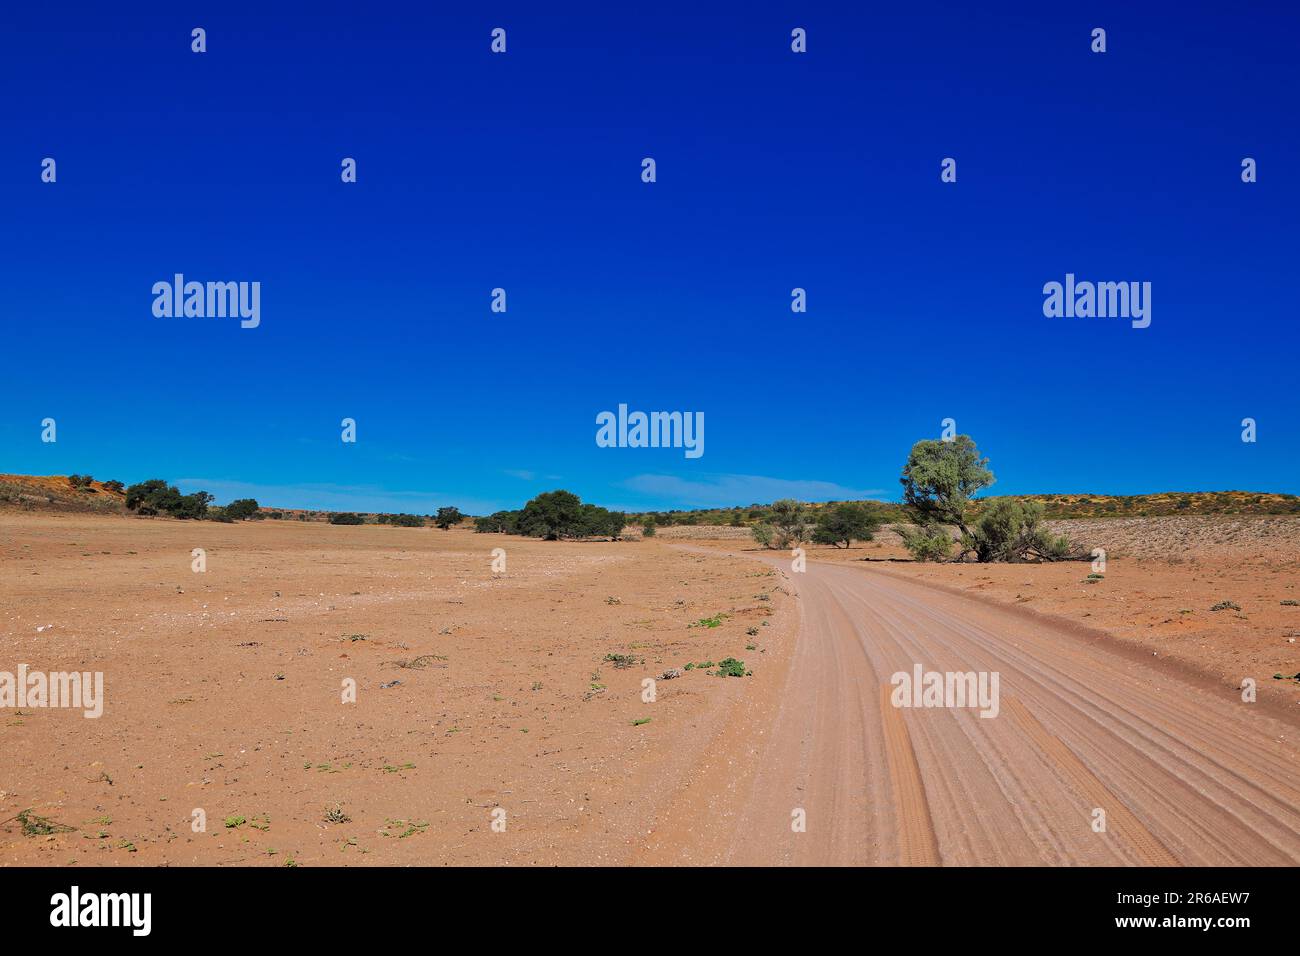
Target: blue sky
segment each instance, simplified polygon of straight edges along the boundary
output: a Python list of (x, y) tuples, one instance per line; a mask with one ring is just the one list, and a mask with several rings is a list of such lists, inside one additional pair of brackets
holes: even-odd
[[(599, 503), (633, 510), (868, 495), (895, 498), (907, 449), (951, 416), (991, 459), (998, 493), (1249, 489), (1300, 493), (1296, 432), (1297, 91), (1296, 12), (1279, 4), (931, 4), (891, 10), (848, 4), (481, 5), (313, 5), (308, 13), (251, 4), (7, 7), (0, 17), (0, 74), (7, 96), (0, 173), (4, 364), (0, 385), (0, 471), (169, 480), (274, 505), (428, 512), (445, 503), (482, 513), (561, 486)], [(1070, 272), (1085, 280), (1152, 282), (1152, 326), (1134, 330), (1125, 319), (1044, 318), (1042, 286)], [(179, 272), (194, 280), (261, 282), (261, 323), (153, 316), (151, 286)], [(597, 448), (595, 415), (618, 407), (705, 412), (706, 450)], [(807, 28), (808, 53), (790, 52), (790, 29)], [(507, 29), (507, 54), (490, 54), (490, 30)], [(342, 157), (357, 158), (358, 182), (340, 183)], [(807, 289), (808, 313), (790, 312), (791, 288)], [(208, 53), (190, 52), (192, 27), (207, 29)], [(958, 160), (958, 182), (940, 183), (942, 158)], [(57, 419), (58, 443), (40, 442), (42, 418)], [(1255, 157), (1260, 181), (1242, 184), (1240, 162)], [(508, 312), (489, 311), (492, 288), (507, 289)], [(1107, 29), (1107, 53), (1090, 53), (1090, 31)], [(57, 183), (40, 182), (42, 158), (57, 159)], [(1258, 442), (1241, 442), (1242, 418), (1258, 420)], [(340, 441), (342, 418), (357, 420), (357, 443)], [(640, 181), (645, 156), (656, 159), (658, 182)]]

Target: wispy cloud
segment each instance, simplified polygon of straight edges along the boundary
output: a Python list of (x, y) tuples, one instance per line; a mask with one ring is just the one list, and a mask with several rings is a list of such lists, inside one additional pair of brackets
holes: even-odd
[(506, 469), (502, 472), (509, 476), (517, 478), (526, 481), (533, 481), (536, 477), (536, 473), (530, 470), (514, 469)]
[(181, 478), (175, 483), (185, 493), (202, 490), (212, 493), (220, 504), (239, 498), (254, 498), (264, 506), (292, 509), (296, 508), (316, 510), (429, 514), (443, 506), (453, 505), (470, 514), (489, 514), (506, 506), (499, 502), (439, 491), (408, 491), (384, 489), (375, 486), (314, 483), (278, 485), (205, 478)]
[(795, 480), (764, 476), (736, 474), (713, 474), (690, 480), (671, 475), (641, 474), (620, 483), (622, 487), (672, 505), (687, 507), (743, 506), (753, 503), (767, 503), (782, 498), (794, 498), (807, 501), (843, 500), (876, 497), (885, 493), (880, 489), (853, 489), (831, 482), (815, 480)]

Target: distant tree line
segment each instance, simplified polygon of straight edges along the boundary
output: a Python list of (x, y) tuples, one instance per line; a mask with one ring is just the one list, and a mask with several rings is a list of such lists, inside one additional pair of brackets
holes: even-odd
[[(902, 472), (904, 522), (892, 525), (907, 549), (917, 561), (945, 561), (1012, 562), (1078, 560), (1087, 557), (1064, 536), (1053, 534), (1043, 523), (1043, 504), (1029, 499), (996, 498), (977, 504), (974, 497), (996, 479), (969, 435), (959, 435), (949, 439), (919, 441), (913, 446)], [(870, 541), (884, 522), (882, 510), (853, 502), (828, 504), (814, 512), (802, 502), (786, 499), (772, 503), (751, 530), (754, 538), (763, 547), (786, 550), (808, 541), (848, 548), (854, 540)]]
[(577, 495), (563, 489), (541, 494), (527, 502), (521, 510), (501, 511), (475, 519), (475, 531), (481, 533), (507, 533), (553, 540), (591, 537), (607, 537), (617, 541), (627, 523), (627, 515), (592, 504), (584, 504)]
[(404, 514), (379, 514), (376, 519), (378, 524), (387, 524), (400, 527), (425, 527), (425, 517), (419, 515), (402, 513)]
[(832, 504), (817, 510), (813, 518), (807, 505), (794, 499), (783, 499), (773, 503), (763, 521), (753, 526), (751, 533), (756, 541), (764, 547), (785, 550), (810, 539), (814, 542), (847, 548), (855, 541), (871, 541), (883, 522), (880, 514), (874, 509), (860, 503), (844, 503)]
[[(440, 507), (435, 515), (397, 514), (382, 513), (375, 516), (375, 523), (400, 527), (424, 527), (427, 521), (432, 521), (435, 526), (445, 530), (461, 522), (465, 517), (457, 507)], [(328, 523), (336, 525), (359, 525), (367, 523), (364, 515), (348, 512), (330, 512), (327, 518)]]
[(185, 496), (174, 486), (161, 479), (151, 479), (125, 488), (125, 504), (128, 510), (143, 516), (166, 515), (180, 519), (207, 520), (230, 522), (260, 517), (258, 502), (253, 498), (238, 499), (223, 507), (212, 507), (214, 496), (202, 490)]

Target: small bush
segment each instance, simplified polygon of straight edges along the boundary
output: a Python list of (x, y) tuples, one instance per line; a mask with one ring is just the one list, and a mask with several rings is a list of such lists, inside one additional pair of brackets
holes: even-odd
[(603, 659), (605, 662), (610, 663), (617, 669), (628, 669), (644, 661), (632, 655), (610, 653), (605, 655)]
[(1003, 498), (996, 501), (979, 517), (969, 542), (980, 562), (1021, 562), (1029, 560), (1056, 561), (1070, 556), (1071, 547), (1067, 538), (1053, 535), (1039, 525), (1044, 507), (1037, 502)]
[(901, 527), (897, 530), (903, 540), (903, 544), (915, 560), (923, 562), (942, 562), (951, 559), (954, 543), (951, 537), (943, 527), (936, 525), (930, 525), (913, 528)]
[(361, 516), (354, 513), (331, 513), (329, 517), (329, 523), (336, 525), (360, 525), (364, 523), (364, 519)]
[(719, 661), (717, 674), (721, 677), (741, 677), (745, 676), (745, 666), (743, 661), (729, 657), (720, 662)]

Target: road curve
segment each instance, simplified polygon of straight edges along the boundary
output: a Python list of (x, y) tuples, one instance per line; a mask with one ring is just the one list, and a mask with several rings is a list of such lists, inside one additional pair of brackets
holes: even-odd
[[(697, 825), (650, 844), (640, 861), (778, 865), (1296, 865), (1300, 859), (1300, 729), (1223, 690), (1119, 652), (1114, 646), (997, 606), (871, 569), (813, 563), (797, 575), (778, 565), (800, 599), (802, 620), (783, 688), (763, 727), (752, 729), (751, 767), (711, 793), (698, 785), (688, 799), (698, 821), (724, 805), (725, 833)], [(976, 708), (893, 706), (891, 676), (919, 665), (926, 671), (999, 673), (998, 715), (982, 718)], [(801, 810), (806, 829), (795, 831)]]

